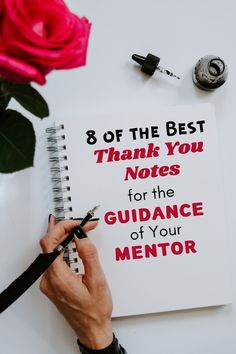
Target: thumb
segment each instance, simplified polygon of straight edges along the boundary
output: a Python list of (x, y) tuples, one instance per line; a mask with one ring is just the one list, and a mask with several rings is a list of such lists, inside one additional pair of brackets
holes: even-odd
[(81, 221), (77, 220), (65, 220), (67, 221), (62, 221), (53, 226), (43, 238), (41, 239), (40, 244), (44, 252), (49, 252), (53, 251), (55, 247), (59, 245), (68, 235), (73, 229), (75, 227), (79, 225)]

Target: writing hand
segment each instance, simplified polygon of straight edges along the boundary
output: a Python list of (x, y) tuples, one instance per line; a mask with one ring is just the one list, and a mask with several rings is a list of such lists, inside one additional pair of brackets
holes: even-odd
[[(109, 345), (113, 340), (113, 336), (111, 322), (112, 300), (109, 288), (104, 274), (100, 264), (96, 247), (89, 238), (78, 240), (76, 237), (75, 241), (77, 250), (84, 266), (84, 274), (74, 274), (63, 260), (63, 254), (58, 257), (44, 274), (40, 283), (40, 289), (55, 305), (72, 327), (81, 343), (87, 347), (93, 349), (102, 349)], [(56, 223), (55, 217), (51, 216), (46, 235), (40, 241), (43, 252), (51, 252), (81, 221), (71, 220), (63, 221)], [(91, 221), (84, 226), (84, 231), (88, 232), (97, 226), (97, 222)]]

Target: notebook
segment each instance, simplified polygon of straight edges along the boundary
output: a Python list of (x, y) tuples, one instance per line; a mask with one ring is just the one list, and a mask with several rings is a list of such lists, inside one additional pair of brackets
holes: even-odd
[[(226, 304), (231, 302), (231, 294), (227, 261), (227, 230), (224, 214), (224, 206), (218, 154), (216, 123), (213, 105), (201, 104), (162, 109), (149, 113), (133, 112), (79, 115), (75, 117), (67, 117), (55, 127), (48, 129), (49, 148), (52, 174), (55, 208), (60, 219), (82, 217), (95, 205), (101, 205), (95, 216), (100, 218), (98, 227), (88, 235), (97, 247), (102, 265), (111, 289), (114, 304), (113, 317), (125, 316)], [(75, 247), (72, 243), (66, 255), (67, 260), (74, 271), (82, 272), (83, 268), (76, 251)]]

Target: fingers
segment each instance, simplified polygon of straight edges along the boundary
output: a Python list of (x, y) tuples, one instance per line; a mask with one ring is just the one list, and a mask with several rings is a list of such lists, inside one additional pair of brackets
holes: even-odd
[(48, 225), (47, 232), (50, 232), (54, 227), (56, 223), (56, 219), (54, 215), (50, 214), (49, 217), (48, 221)]
[(50, 222), (48, 228), (48, 233), (44, 236), (40, 242), (41, 247), (44, 252), (49, 252), (53, 251), (55, 247), (61, 243), (68, 235), (73, 229), (75, 227), (79, 225), (81, 221), (75, 220), (70, 220), (62, 221), (56, 224), (55, 223), (55, 219), (54, 221), (52, 216), (51, 215)]
[[(40, 243), (43, 251), (46, 253), (53, 251), (68, 235), (74, 228), (74, 227), (78, 226), (81, 222), (80, 220), (69, 220), (63, 221), (56, 223), (56, 219), (52, 214), (49, 220), (48, 231), (46, 235), (41, 239)], [(68, 276), (68, 272), (71, 272), (69, 268), (63, 260), (63, 256), (61, 254), (53, 263), (50, 267), (49, 271), (63, 275), (63, 274)], [(84, 227), (84, 232), (88, 232), (96, 227), (98, 222), (96, 221), (92, 221), (87, 223)]]
[[(55, 273), (59, 274), (62, 276), (68, 276), (69, 272), (71, 275), (71, 271), (67, 265), (63, 260), (63, 256), (61, 255), (55, 260), (51, 266), (51, 270)], [(51, 242), (51, 238), (54, 237), (55, 228), (59, 225), (60, 226), (62, 226), (62, 229), (57, 228), (61, 231), (61, 230), (68, 231), (63, 238), (63, 239), (72, 231), (74, 227), (80, 225), (81, 221), (76, 220), (76, 224), (72, 224), (64, 221), (57, 224), (53, 230), (48, 234), (49, 239)], [(83, 228), (85, 232), (88, 232), (92, 230), (97, 226), (98, 222), (96, 221), (91, 221), (93, 222), (88, 222)], [(56, 245), (53, 246), (54, 249), (62, 240), (62, 239), (57, 241)]]
[[(62, 240), (66, 238), (70, 231), (72, 231), (74, 227), (80, 223), (77, 221), (73, 221), (69, 220), (57, 223), (55, 218), (52, 214), (49, 219), (47, 234), (41, 239), (40, 243), (42, 250), (46, 253), (53, 251), (61, 242)], [(53, 276), (67, 277), (71, 275), (71, 271), (67, 265), (63, 260), (63, 256), (61, 253), (56, 259), (48, 269), (47, 273), (50, 277)]]
[[(55, 247), (59, 245), (68, 235), (73, 229), (73, 228), (77, 226), (82, 222), (79, 220), (69, 220), (63, 221), (56, 223), (56, 218), (52, 215), (51, 215), (48, 226), (48, 231), (46, 235), (41, 239), (40, 243), (41, 247), (44, 252), (49, 252), (53, 251)], [(97, 226), (98, 222), (96, 221), (91, 221), (86, 224), (83, 228), (85, 232), (92, 230)]]
[(86, 232), (88, 232), (96, 228), (98, 224), (98, 221), (90, 221), (85, 225), (83, 226), (83, 230)]
[(88, 286), (91, 285), (91, 287), (95, 283), (100, 283), (104, 280), (105, 282), (105, 277), (100, 263), (97, 250), (95, 246), (88, 237), (85, 239), (80, 239), (82, 240), (75, 239), (76, 247), (84, 266), (84, 274), (85, 272), (84, 278)]

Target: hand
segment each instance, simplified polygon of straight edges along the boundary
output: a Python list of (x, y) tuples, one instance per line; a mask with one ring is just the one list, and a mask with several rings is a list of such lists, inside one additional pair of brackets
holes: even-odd
[[(41, 280), (40, 287), (41, 291), (53, 302), (72, 327), (81, 343), (91, 349), (102, 349), (109, 345), (113, 340), (113, 336), (111, 323), (112, 301), (110, 291), (99, 261), (97, 251), (95, 245), (87, 238), (79, 240), (75, 238), (76, 247), (84, 266), (84, 274), (74, 274), (63, 260), (63, 255), (58, 256), (49, 268), (44, 274)], [(80, 221), (72, 220), (63, 221), (56, 224), (55, 216), (51, 216), (47, 233), (40, 241), (43, 252), (51, 252), (72, 230), (76, 226), (80, 223)], [(87, 223), (84, 227), (85, 233), (97, 227), (97, 222), (93, 221)]]

